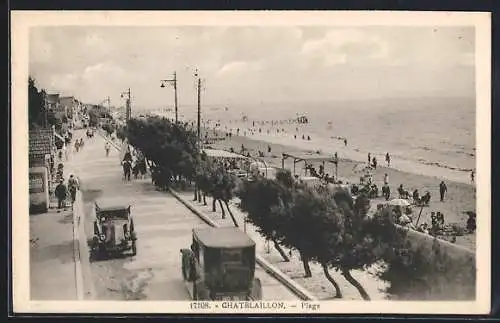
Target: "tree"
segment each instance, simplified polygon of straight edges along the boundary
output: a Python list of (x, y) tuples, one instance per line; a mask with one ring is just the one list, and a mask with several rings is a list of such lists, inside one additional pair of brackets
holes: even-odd
[(116, 132), (117, 138), (121, 140), (122, 141), (124, 141), (126, 137), (125, 128), (126, 127), (120, 126), (118, 128), (117, 126)]
[[(212, 189), (211, 176), (211, 165), (207, 157), (205, 152), (202, 152), (196, 166), (196, 176), (195, 180), (196, 184), (195, 190), (194, 201), (200, 200), (201, 203), (201, 196), (199, 200), (200, 195), (203, 195), (203, 201), (204, 205), (207, 205), (206, 198), (209, 194)], [(215, 199), (214, 198), (212, 209), (215, 213)]]
[(89, 125), (93, 127), (97, 127), (99, 124), (99, 116), (98, 112), (94, 109), (90, 109), (88, 112), (89, 118)]
[[(310, 257), (307, 253), (307, 248), (302, 248), (301, 245), (308, 242), (302, 238), (301, 228), (300, 219), (293, 219), (293, 214), (290, 208), (286, 208), (284, 202), (291, 199), (292, 195), (287, 195), (288, 199), (281, 198), (278, 204), (279, 208), (274, 211), (282, 213), (282, 221), (283, 223), (280, 228), (283, 237), (280, 241), (281, 244), (289, 248), (294, 248), (298, 250), (302, 261), (305, 273), (305, 277), (311, 277), (312, 273), (309, 265)], [(283, 169), (279, 169), (276, 174), (276, 182), (285, 190), (290, 190), (292, 191), (306, 187), (297, 183), (289, 170)]]
[(45, 125), (45, 110), (44, 97), (45, 93), (43, 90), (39, 91), (35, 84), (35, 79), (30, 76), (28, 80), (28, 112), (29, 128), (38, 127)]
[(285, 188), (276, 181), (265, 178), (261, 176), (257, 176), (253, 181), (244, 181), (237, 193), (240, 200), (239, 208), (248, 214), (247, 220), (256, 226), (258, 232), (268, 240), (272, 241), (275, 248), (286, 262), (290, 261), (286, 254), (280, 246), (278, 242), (284, 238), (280, 229), (286, 224), (282, 222), (288, 220), (277, 211), (277, 207), (281, 198), (287, 198), (290, 194), (290, 190)]
[(236, 179), (235, 175), (228, 173), (222, 165), (212, 165), (211, 174), (211, 189), (210, 193), (214, 199), (213, 207), (215, 212), (215, 200), (218, 200), (221, 207), (222, 217), (225, 218), (225, 214), (224, 207), (222, 203), (223, 201), (230, 216), (236, 228), (239, 226), (229, 206), (229, 202), (233, 197), (233, 192), (236, 187)]
[(184, 125), (180, 123), (176, 124), (165, 118), (157, 116), (150, 116), (146, 118), (128, 120), (125, 130), (125, 134), (129, 144), (139, 149), (149, 161), (151, 161), (155, 166), (158, 178), (161, 178), (163, 184), (168, 186), (171, 182), (190, 181), (195, 180), (196, 174), (195, 164), (198, 157), (197, 138), (195, 133)]
[(342, 215), (342, 211), (336, 204), (332, 193), (328, 190), (319, 190), (313, 187), (303, 186), (294, 190), (291, 197), (288, 201), (284, 201), (283, 206), (280, 208), (283, 215), (289, 217), (289, 221), (285, 221), (284, 234), (284, 243), (294, 246), (303, 256), (307, 257), (306, 262), (310, 259), (319, 263), (323, 270), (325, 276), (335, 288), (337, 298), (342, 298), (342, 293), (339, 286), (330, 274), (329, 268), (333, 267), (336, 257), (336, 251), (342, 243), (342, 232), (344, 219)]
[(115, 127), (113, 127), (113, 125), (106, 123), (105, 124), (104, 123), (102, 127), (104, 131), (105, 130), (108, 135), (108, 136), (112, 136), (110, 135), (115, 131)]

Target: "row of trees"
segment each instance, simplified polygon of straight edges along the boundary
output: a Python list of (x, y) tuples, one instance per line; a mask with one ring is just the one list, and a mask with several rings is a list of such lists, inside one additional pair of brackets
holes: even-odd
[(217, 201), (224, 219), (227, 210), (235, 226), (239, 226), (229, 206), (229, 202), (236, 196), (240, 199), (239, 208), (248, 214), (247, 220), (253, 224), (262, 236), (272, 242), (285, 261), (290, 261), (282, 247), (297, 250), (300, 254), (306, 277), (311, 277), (310, 262), (320, 263), (325, 276), (332, 284), (336, 292), (336, 297), (342, 298), (342, 291), (329, 270), (334, 270), (339, 273), (356, 288), (365, 301), (371, 299), (366, 290), (352, 275), (353, 270), (366, 268), (378, 262), (385, 263), (385, 270), (380, 273), (380, 277), (390, 282), (392, 292), (401, 294), (418, 286), (423, 290), (431, 288), (436, 280), (430, 279), (437, 272), (445, 270), (442, 263), (446, 257), (438, 246), (431, 251), (422, 249), (413, 250), (406, 236), (407, 231), (394, 225), (390, 210), (385, 209), (372, 216), (368, 216), (369, 199), (362, 194), (354, 200), (347, 190), (331, 185), (313, 187), (297, 183), (288, 170), (278, 170), (275, 180), (258, 176), (249, 181), (240, 181), (222, 166), (200, 153), (195, 132), (186, 123), (175, 123), (165, 118), (151, 116), (146, 118), (128, 120), (126, 127), (117, 130), (117, 135), (141, 151), (153, 169), (154, 180), (157, 186), (165, 187), (173, 183), (188, 182), (195, 185), (194, 199), (207, 205), (206, 196), (212, 197), (212, 211), (216, 211)]
[(359, 292), (364, 300), (371, 299), (363, 286), (352, 276), (351, 271), (357, 269), (363, 269), (383, 259), (389, 259), (395, 251), (404, 248), (404, 231), (395, 227), (388, 216), (381, 216), (368, 217), (369, 200), (363, 194), (354, 201), (349, 192), (342, 188), (334, 186), (319, 186), (313, 187), (295, 182), (288, 170), (280, 170), (274, 180), (258, 177), (253, 181), (244, 182), (242, 187), (237, 193), (240, 199), (240, 208), (248, 214), (248, 220), (256, 226), (261, 234), (272, 241), (282, 256), (287, 260), (285, 253), (281, 250), (280, 245), (297, 250), (301, 255), (306, 277), (311, 277), (309, 262), (313, 261), (320, 264), (326, 277), (332, 284), (336, 292), (336, 297), (342, 298), (342, 291), (328, 270), (332, 268), (341, 273)]
[(153, 179), (156, 185), (163, 188), (169, 186), (173, 183), (178, 184), (195, 183), (194, 200), (203, 201), (207, 206), (206, 197), (212, 197), (212, 208), (215, 213), (218, 201), (222, 215), (222, 219), (226, 217), (226, 210), (232, 218), (234, 225), (239, 226), (229, 207), (229, 201), (233, 198), (237, 183), (236, 177), (228, 172), (223, 166), (209, 159), (203, 152), (201, 155), (197, 143), (197, 135), (187, 123), (176, 123), (166, 118), (155, 116), (149, 116), (142, 118), (129, 120), (125, 128), (117, 128), (117, 137), (121, 139), (127, 139), (129, 144), (138, 149), (144, 154), (148, 163), (153, 169)]
[(32, 129), (54, 126), (57, 132), (61, 132), (64, 123), (68, 122), (67, 116), (57, 117), (56, 114), (51, 110), (46, 110), (45, 103), (45, 96), (47, 95), (46, 91), (42, 89), (40, 90), (37, 88), (35, 79), (30, 76), (28, 80), (28, 118), (29, 128)]
[(134, 119), (128, 120), (126, 127), (117, 131), (119, 137), (126, 138), (129, 144), (138, 149), (143, 153), (149, 165), (153, 169), (154, 183), (161, 187), (167, 187), (174, 182), (193, 182), (195, 178), (196, 165), (199, 158), (196, 134), (185, 123), (176, 123), (166, 118), (155, 116), (150, 116), (146, 118)]

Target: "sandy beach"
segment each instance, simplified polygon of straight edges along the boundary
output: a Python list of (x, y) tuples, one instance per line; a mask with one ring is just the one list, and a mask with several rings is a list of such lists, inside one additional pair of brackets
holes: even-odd
[[(475, 186), (463, 182), (444, 179), (448, 190), (443, 202), (439, 202), (439, 184), (444, 176), (437, 177), (421, 174), (418, 169), (416, 173), (383, 166), (383, 158), (379, 158), (379, 165), (374, 173), (373, 181), (380, 189), (383, 184), (384, 173), (388, 174), (391, 191), (391, 198), (397, 198), (397, 188), (401, 183), (407, 191), (411, 192), (417, 188), (422, 196), (428, 190), (432, 196), (429, 207), (423, 207), (419, 223), (428, 222), (430, 225), (430, 213), (439, 211), (444, 214), (446, 223), (458, 223), (464, 227), (467, 220), (466, 211), (475, 211), (476, 203)], [(277, 143), (270, 140), (266, 140), (264, 135), (258, 136), (239, 136), (234, 134), (230, 137), (210, 144), (212, 148), (227, 150), (233, 148), (235, 152), (239, 152), (242, 145), (250, 152), (251, 156), (256, 157), (259, 151), (264, 152), (263, 160), (269, 165), (275, 167), (281, 167), (281, 159), (282, 153), (317, 156), (315, 151)], [(339, 153), (338, 177), (352, 183), (359, 183), (359, 174), (353, 170), (360, 162), (343, 156)], [(457, 237), (456, 243), (475, 251), (475, 233)], [(304, 162), (296, 164), (296, 174), (304, 175)], [(325, 173), (334, 174), (333, 164), (325, 163)], [(288, 158), (285, 162), (285, 168), (293, 169), (293, 161)], [(385, 202), (383, 198), (373, 199), (373, 203)], [(414, 212), (417, 217), (421, 208), (414, 207)], [(272, 148), (268, 154), (268, 146)], [(318, 167), (319, 162), (315, 162)]]

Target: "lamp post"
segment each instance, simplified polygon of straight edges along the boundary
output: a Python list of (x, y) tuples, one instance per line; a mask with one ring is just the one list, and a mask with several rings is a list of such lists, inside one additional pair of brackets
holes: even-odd
[(168, 79), (160, 80), (161, 84), (160, 86), (161, 88), (165, 88), (165, 84), (170, 84), (174, 89), (174, 99), (175, 117), (175, 121), (177, 124), (178, 120), (178, 109), (177, 90), (177, 83), (176, 72), (173, 73), (173, 77), (172, 79)]
[(128, 91), (122, 92), (121, 94), (121, 98), (124, 98), (126, 95), (126, 121), (130, 120), (131, 116), (131, 91), (129, 87)]
[(200, 123), (201, 119), (201, 79), (199, 75), (197, 68), (195, 72), (195, 76), (197, 79), (197, 140), (199, 149), (201, 149), (201, 142), (200, 144), (201, 136), (201, 127)]

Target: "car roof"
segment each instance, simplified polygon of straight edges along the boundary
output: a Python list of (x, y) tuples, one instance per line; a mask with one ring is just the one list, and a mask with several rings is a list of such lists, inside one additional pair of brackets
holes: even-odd
[(202, 244), (208, 247), (215, 248), (239, 248), (255, 246), (255, 242), (245, 233), (238, 229), (233, 227), (220, 227), (218, 228), (197, 228), (193, 229), (193, 233)]
[(121, 210), (126, 209), (131, 205), (130, 202), (117, 198), (102, 198), (95, 201), (95, 203), (99, 209), (104, 211)]

